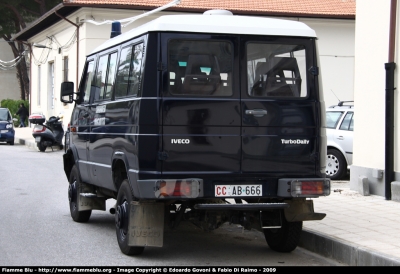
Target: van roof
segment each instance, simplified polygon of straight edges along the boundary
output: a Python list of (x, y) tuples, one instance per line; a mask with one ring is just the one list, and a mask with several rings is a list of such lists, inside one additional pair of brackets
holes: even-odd
[(247, 34), (252, 35), (265, 35), (286, 36), (309, 37), (316, 37), (315, 31), (302, 22), (288, 20), (259, 17), (232, 15), (207, 15), (197, 14), (195, 15), (165, 15), (160, 17), (120, 35), (108, 40), (94, 50), (91, 54), (93, 54), (133, 38), (149, 32), (160, 31), (188, 32), (195, 33)]

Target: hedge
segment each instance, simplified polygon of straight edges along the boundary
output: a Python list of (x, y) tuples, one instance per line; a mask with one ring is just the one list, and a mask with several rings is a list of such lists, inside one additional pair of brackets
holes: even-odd
[[(29, 101), (23, 100), (4, 99), (0, 101), (0, 107), (7, 108), (10, 110), (12, 117), (17, 119), (17, 121), (14, 121), (14, 126), (17, 127), (20, 125), (19, 116), (14, 114), (18, 111), (19, 107), (19, 106), (22, 102), (24, 105), (28, 110), (29, 112)], [(28, 126), (28, 117), (25, 122), (25, 125)]]

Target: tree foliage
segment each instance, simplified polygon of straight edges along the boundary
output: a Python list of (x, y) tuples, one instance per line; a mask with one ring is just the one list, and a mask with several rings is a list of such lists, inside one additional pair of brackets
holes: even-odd
[[(27, 25), (46, 13), (49, 10), (63, 1), (61, 0), (0, 0), (0, 37), (7, 41), (12, 50), (15, 58), (23, 54), (27, 46), (18, 41), (14, 42), (12, 40), (12, 35), (21, 31), (27, 27)], [(17, 77), (20, 87), (20, 98), (25, 101), (28, 97), (29, 92), (28, 61), (26, 57), (21, 60), (16, 67), (17, 73)]]

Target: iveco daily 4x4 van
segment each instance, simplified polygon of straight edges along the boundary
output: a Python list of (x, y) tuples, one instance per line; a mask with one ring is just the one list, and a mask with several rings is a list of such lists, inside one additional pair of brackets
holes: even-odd
[(301, 234), (303, 221), (322, 220), (326, 214), (314, 212), (312, 198), (330, 194), (330, 182), (325, 173), (326, 150), (325, 109), (322, 91), (315, 32), (303, 23), (294, 21), (232, 15), (227, 11), (227, 15), (171, 15), (163, 16), (123, 34), (111, 38), (88, 55), (79, 87), (75, 92), (72, 82), (63, 82), (61, 89), (62, 102), (76, 104), (71, 117), (68, 149), (63, 157), (65, 173), (69, 181), (69, 201), (72, 220), (87, 223), (93, 210), (106, 210), (106, 199), (115, 199), (117, 204), (109, 211), (114, 214), (118, 244), (123, 254), (134, 255), (142, 253), (145, 246), (163, 246), (164, 227), (175, 226), (187, 219), (205, 230), (215, 229), (226, 222), (242, 225), (246, 229), (254, 228), (264, 232), (266, 241), (271, 249), (281, 252), (290, 252), (296, 248)]

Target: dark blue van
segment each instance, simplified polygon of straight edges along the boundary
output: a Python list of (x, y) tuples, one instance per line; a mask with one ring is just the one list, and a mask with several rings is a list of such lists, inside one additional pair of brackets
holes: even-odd
[(115, 215), (116, 231), (119, 247), (124, 254), (135, 255), (142, 253), (145, 246), (163, 246), (164, 226), (177, 227), (181, 221), (190, 221), (207, 231), (215, 229), (226, 222), (242, 225), (245, 229), (258, 229), (263, 232), (270, 248), (280, 252), (290, 252), (297, 247), (302, 229), (302, 221), (322, 220), (326, 214), (314, 212), (312, 198), (330, 195), (330, 182), (325, 173), (326, 148), (325, 111), (319, 66), (316, 33), (305, 24), (294, 21), (242, 16), (241, 15), (176, 15), (162, 16), (146, 24), (108, 40), (88, 55), (78, 90), (74, 91), (72, 82), (62, 83), (61, 98), (64, 103), (76, 103), (70, 121), (68, 150), (64, 154), (64, 169), (69, 182), (69, 198), (71, 215), (74, 221), (87, 223), (93, 210), (106, 210), (106, 199), (115, 199), (117, 204), (109, 211)]

